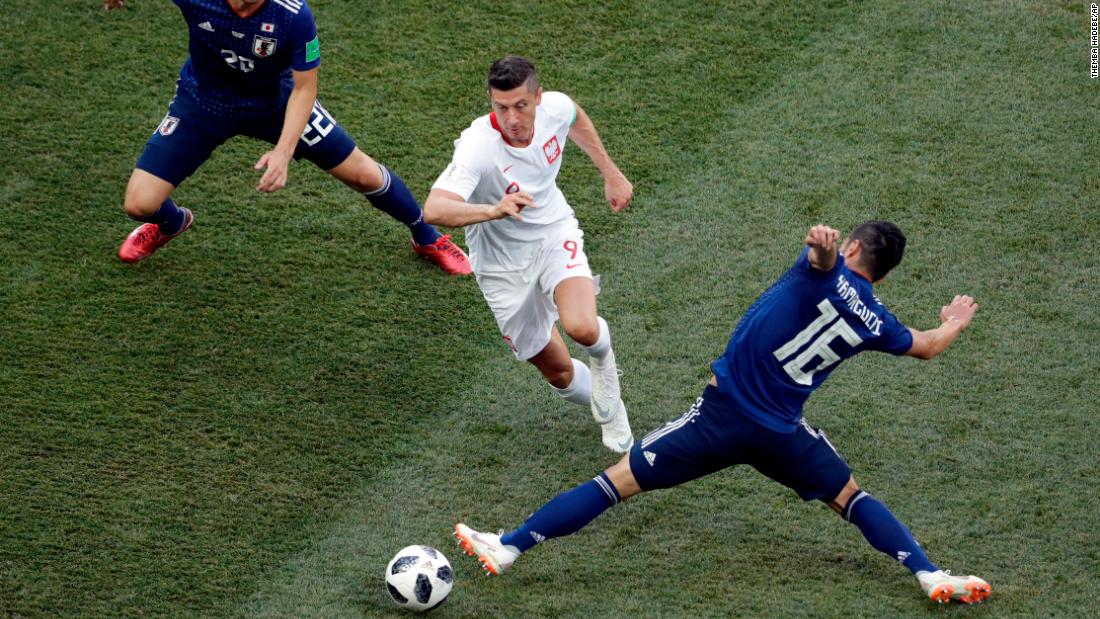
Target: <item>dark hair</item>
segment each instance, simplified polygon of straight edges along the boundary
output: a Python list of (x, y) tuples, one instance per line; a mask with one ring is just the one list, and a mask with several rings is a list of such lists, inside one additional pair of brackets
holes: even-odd
[(526, 83), (529, 91), (534, 92), (539, 88), (537, 72), (531, 60), (518, 56), (506, 56), (494, 62), (489, 69), (488, 78), (488, 88), (504, 91), (512, 90)]
[(862, 250), (860, 262), (869, 271), (872, 281), (877, 281), (883, 278), (902, 260), (907, 240), (905, 236), (897, 225), (891, 222), (875, 220), (863, 223), (856, 227), (850, 234), (848, 239), (860, 241)]

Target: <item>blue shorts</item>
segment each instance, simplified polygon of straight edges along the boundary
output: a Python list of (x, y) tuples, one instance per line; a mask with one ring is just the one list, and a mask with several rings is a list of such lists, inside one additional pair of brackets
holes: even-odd
[[(272, 144), (277, 143), (283, 126), (285, 104), (272, 110), (270, 115), (240, 118), (216, 114), (202, 106), (192, 95), (181, 89), (177, 89), (176, 95), (170, 103), (167, 114), (148, 141), (135, 166), (177, 186), (197, 170), (209, 157), (214, 150), (231, 137), (242, 135), (266, 141)], [(330, 170), (344, 161), (353, 151), (356, 145), (348, 133), (317, 102), (294, 153), (295, 159), (306, 158), (324, 170)]]
[(766, 476), (794, 490), (804, 500), (831, 500), (838, 496), (851, 476), (850, 468), (821, 431), (811, 427), (803, 420), (795, 432), (788, 434), (775, 432), (753, 421), (736, 410), (734, 404), (709, 384), (694, 405), (681, 417), (648, 434), (634, 445), (629, 454), (631, 471), (643, 491), (673, 487), (737, 464), (748, 464)]

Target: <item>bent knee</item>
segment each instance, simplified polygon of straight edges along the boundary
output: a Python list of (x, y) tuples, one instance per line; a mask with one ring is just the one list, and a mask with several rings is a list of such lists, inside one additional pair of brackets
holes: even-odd
[(360, 167), (362, 168), (357, 170), (353, 186), (358, 192), (363, 193), (376, 191), (382, 188), (384, 183), (384, 178), (378, 166), (372, 163)]
[(146, 194), (139, 192), (127, 192), (124, 200), (123, 209), (127, 216), (134, 218), (148, 217), (156, 213), (165, 200), (156, 195)]
[(559, 389), (565, 389), (571, 385), (574, 377), (574, 372), (571, 364), (567, 367), (554, 367), (543, 370), (543, 374), (548, 383)]
[(362, 193), (373, 192), (383, 188), (385, 178), (380, 165), (362, 152), (357, 150), (343, 163), (329, 172), (334, 175), (355, 191)]
[(139, 168), (134, 170), (128, 183), (124, 198), (123, 209), (128, 216), (138, 218), (151, 216), (156, 213), (164, 202), (170, 195), (174, 188), (173, 184)]
[(860, 491), (859, 485), (855, 482), (854, 477), (850, 476), (846, 484), (834, 499), (828, 503), (831, 508), (843, 517), (844, 511), (848, 505), (849, 501)]
[(585, 319), (569, 323), (563, 322), (562, 326), (568, 336), (574, 341), (583, 346), (590, 346), (594, 344), (598, 341), (600, 333), (600, 327), (598, 321), (594, 319), (589, 320)]
[(605, 473), (613, 485), (623, 501), (642, 492), (642, 491), (634, 476), (630, 466), (630, 453), (628, 452), (618, 462), (607, 469)]

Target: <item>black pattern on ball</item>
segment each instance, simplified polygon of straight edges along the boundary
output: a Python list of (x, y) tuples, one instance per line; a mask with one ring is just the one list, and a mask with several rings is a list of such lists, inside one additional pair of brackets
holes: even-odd
[(415, 598), (421, 603), (427, 603), (432, 593), (432, 587), (429, 576), (423, 574), (418, 574), (414, 590)]
[(393, 563), (391, 570), (391, 574), (395, 575), (407, 571), (417, 564), (420, 558), (416, 556), (406, 556), (398, 559)]
[(453, 583), (454, 577), (452, 569), (449, 565), (445, 565), (438, 568), (436, 576), (443, 582), (447, 584)]
[(397, 603), (402, 604), (406, 604), (408, 601), (397, 589), (388, 583), (386, 582), (388, 591), (390, 595)]
[(431, 558), (434, 559), (438, 558), (438, 554), (435, 549), (427, 546), (420, 546), (421, 550), (427, 555)]

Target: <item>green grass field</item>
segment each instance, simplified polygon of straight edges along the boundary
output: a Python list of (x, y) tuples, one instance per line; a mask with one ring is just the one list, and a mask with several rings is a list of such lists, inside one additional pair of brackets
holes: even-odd
[(745, 468), (619, 505), (576, 536), (537, 547), (503, 578), (489, 580), (450, 543), (451, 526), (460, 518), (483, 528), (511, 527), (548, 499), (614, 462), (588, 413), (554, 399), (531, 367), (513, 361), (473, 280), (448, 279), (412, 255), (404, 229), (307, 163), (292, 166), (288, 189), (260, 196), (252, 164), (267, 147), (241, 138), (221, 149), (175, 196), (197, 214), (194, 229), (140, 266), (123, 266), (114, 251), (133, 225), (120, 210), (125, 183), (143, 142), (163, 116), (187, 48), (182, 19), (169, 1), (139, 0), (107, 15), (94, 0), (14, 1), (0, 25), (0, 149), (0, 617), (375, 617), (400, 615), (385, 593), (381, 571), (396, 549), (413, 542), (439, 546), (456, 566), (456, 587), (437, 617), (712, 617), (1093, 616), (1100, 612), (1099, 345), (1100, 269), (1098, 83), (1088, 73), (1088, 4), (1081, 1), (689, 2), (313, 2), (322, 41), (321, 98), (367, 151), (399, 172), (420, 198), (450, 159), (453, 138), (487, 107), (482, 79), (490, 61), (508, 52), (532, 56), (547, 88), (566, 91), (587, 109), (637, 194), (627, 213), (611, 214), (595, 167), (572, 145), (559, 182), (581, 219), (593, 268), (604, 275), (600, 310), (613, 326), (626, 399), (638, 435), (682, 413), (698, 394), (740, 313), (794, 260), (807, 227), (820, 221), (844, 229), (870, 217), (895, 219), (910, 236), (906, 260), (877, 293), (909, 325), (927, 329), (954, 293), (970, 293), (983, 305), (973, 326), (946, 355), (930, 363), (867, 354), (848, 363), (810, 400), (806, 417), (827, 431), (864, 487), (890, 505), (942, 567), (983, 576), (995, 587), (990, 604), (943, 609), (927, 603), (906, 571), (869, 547), (854, 527)]

